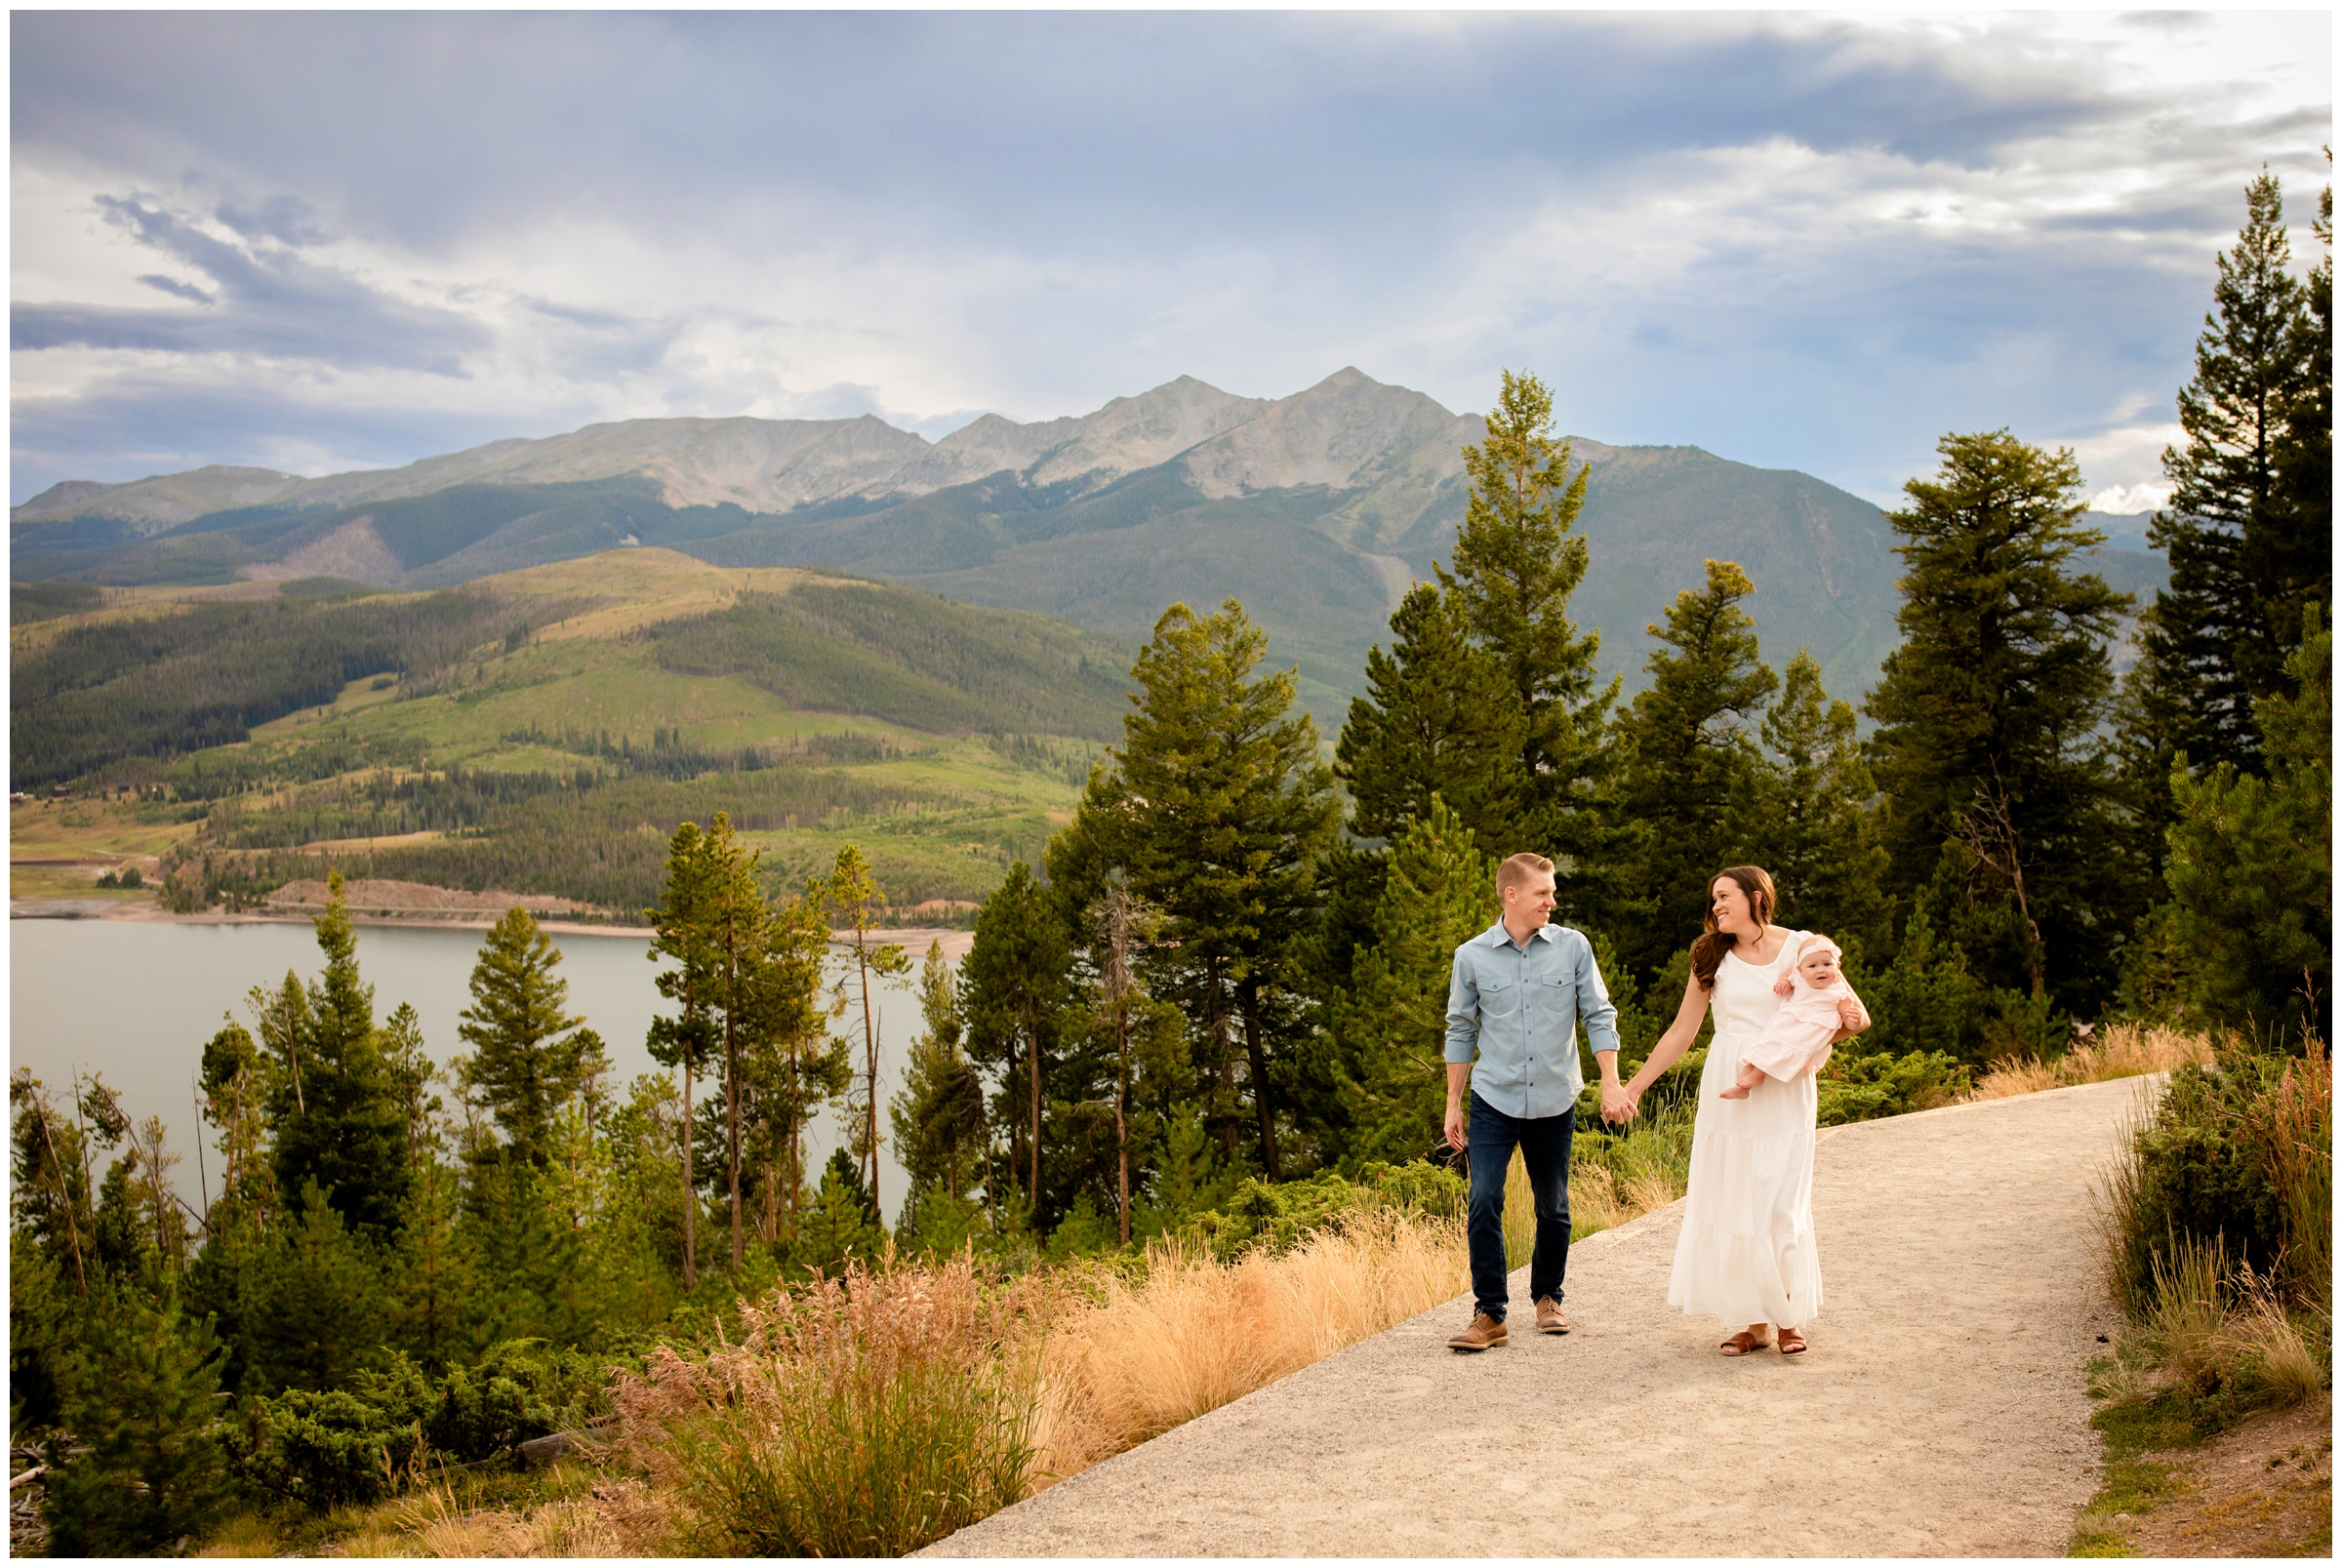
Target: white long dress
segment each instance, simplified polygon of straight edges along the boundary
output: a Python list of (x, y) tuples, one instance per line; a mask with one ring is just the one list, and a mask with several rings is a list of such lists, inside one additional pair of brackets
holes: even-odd
[(1809, 1074), (1785, 1082), (1766, 1077), (1742, 1100), (1719, 1099), (1743, 1069), (1742, 1054), (1783, 1002), (1772, 988), (1797, 952), (1802, 933), (1792, 933), (1771, 964), (1753, 964), (1729, 952), (1720, 963), (1711, 1000), (1714, 1033), (1700, 1082), (1683, 1223), (1667, 1300), (1688, 1313), (1713, 1314), (1730, 1328), (1761, 1323), (1797, 1328), (1815, 1316), (1824, 1301), (1811, 1210), (1817, 1109), (1817, 1079)]

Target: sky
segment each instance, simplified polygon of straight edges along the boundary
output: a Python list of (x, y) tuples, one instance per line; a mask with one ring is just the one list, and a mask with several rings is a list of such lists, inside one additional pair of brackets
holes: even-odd
[(1187, 374), (1244, 396), (1285, 396), (1350, 365), (1463, 411), (1486, 408), (1503, 368), (1543, 377), (1564, 430), (1617, 444), (1690, 444), (1758, 466), (1799, 468), (1881, 503), (1932, 466), (1944, 433), (2000, 427), (2074, 451), (2103, 510), (2152, 507), (2215, 270), (2263, 164), (2281, 177), (2302, 268), (2331, 134), (2330, 13), (1984, 14), (589, 14), (12, 13), (12, 504), (63, 478), (120, 481), (220, 462), (319, 475), (636, 416), (879, 417), (934, 439), (988, 411), (1022, 421), (1082, 413)]

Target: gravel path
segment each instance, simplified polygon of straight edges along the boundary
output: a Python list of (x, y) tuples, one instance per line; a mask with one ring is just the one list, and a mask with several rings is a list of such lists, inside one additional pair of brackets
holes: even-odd
[(2083, 1366), (2114, 1320), (2095, 1288), (2087, 1187), (2143, 1080), (2132, 1079), (1990, 1102), (1827, 1131), (1818, 1146), (1816, 1210), (1827, 1300), (1803, 1358), (1719, 1356), (1717, 1326), (1664, 1306), (1679, 1204), (1574, 1247), (1565, 1303), (1577, 1330), (1563, 1339), (1523, 1333), (1525, 1267), (1512, 1279), (1516, 1331), (1510, 1347), (1474, 1356), (1443, 1348), (1469, 1314), (1463, 1298), (1132, 1450), (927, 1548), (938, 1555), (2058, 1555), (2097, 1478)]

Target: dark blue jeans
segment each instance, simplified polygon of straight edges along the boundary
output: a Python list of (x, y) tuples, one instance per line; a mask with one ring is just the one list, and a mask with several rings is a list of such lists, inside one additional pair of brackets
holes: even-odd
[(1501, 1322), (1507, 1315), (1508, 1291), (1503, 1218), (1507, 1174), (1514, 1148), (1518, 1146), (1533, 1191), (1536, 1233), (1530, 1268), (1530, 1300), (1561, 1297), (1570, 1238), (1568, 1182), (1575, 1108), (1547, 1118), (1518, 1119), (1493, 1108), (1474, 1092), (1471, 1102), (1468, 1144), (1470, 1176), (1468, 1238), (1476, 1309)]

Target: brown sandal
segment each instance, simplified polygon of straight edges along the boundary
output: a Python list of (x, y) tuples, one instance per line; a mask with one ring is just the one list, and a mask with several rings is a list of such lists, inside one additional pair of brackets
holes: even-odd
[(1767, 1342), (1759, 1339), (1747, 1330), (1742, 1330), (1720, 1344), (1719, 1350), (1727, 1356), (1742, 1356), (1766, 1347)]
[(1782, 1328), (1776, 1331), (1777, 1347), (1780, 1353), (1786, 1356), (1804, 1353), (1807, 1347), (1802, 1336), (1797, 1330), (1790, 1328)]

